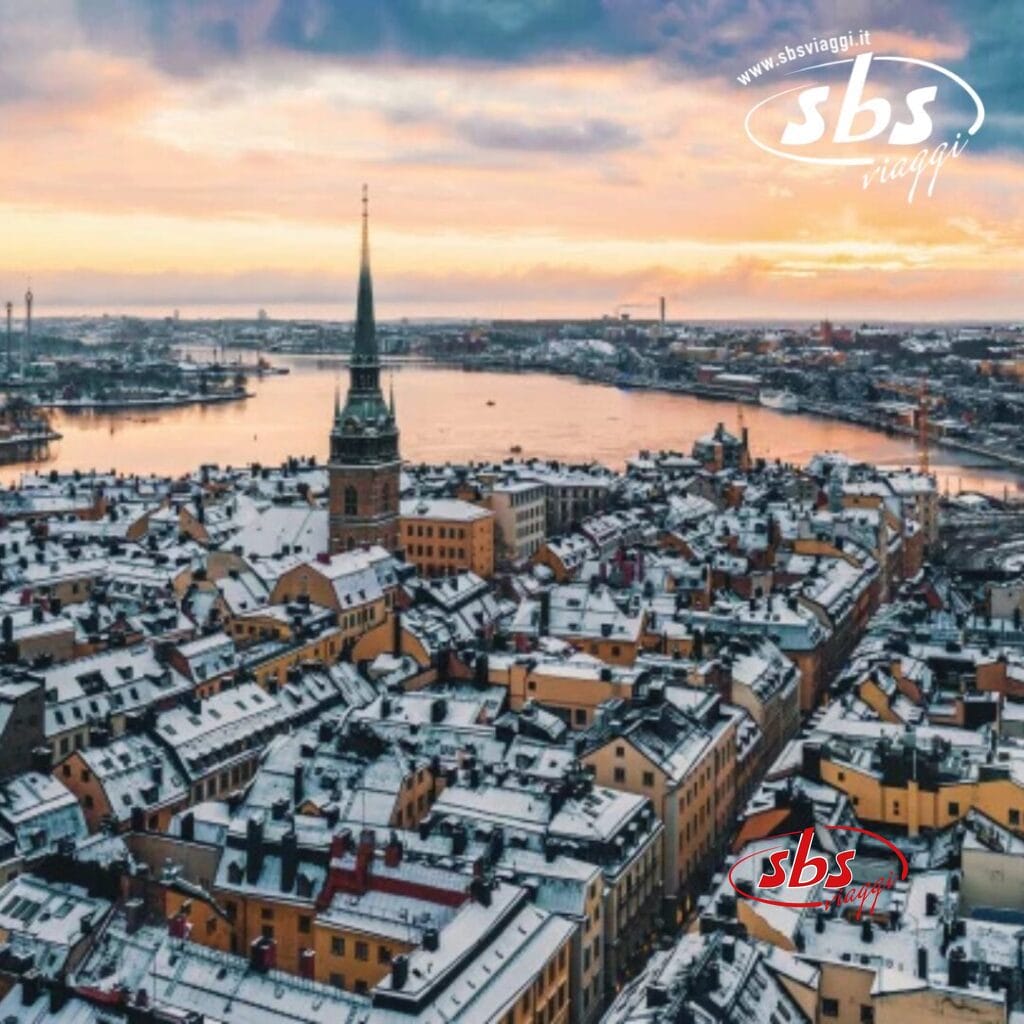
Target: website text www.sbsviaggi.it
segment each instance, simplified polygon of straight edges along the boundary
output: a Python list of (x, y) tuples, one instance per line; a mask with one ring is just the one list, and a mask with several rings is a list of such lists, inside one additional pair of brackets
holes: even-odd
[[(940, 171), (948, 160), (958, 158), (984, 121), (986, 108), (976, 90), (956, 72), (924, 58), (873, 52), (872, 31), (862, 29), (795, 42), (760, 60), (735, 77), (745, 87), (780, 69), (793, 84), (757, 101), (747, 113), (743, 125), (750, 142), (771, 155), (805, 164), (862, 168), (862, 189), (898, 181), (908, 182), (907, 202), (920, 193), (933, 196)], [(937, 122), (950, 135), (937, 143), (933, 138)]]
[(773, 55), (766, 56), (737, 76), (737, 81), (742, 85), (747, 85), (775, 68), (800, 59), (817, 55), (846, 53), (853, 47), (871, 46), (870, 30), (862, 29), (858, 32), (850, 31), (842, 34), (819, 38), (815, 37), (808, 41), (788, 46)]

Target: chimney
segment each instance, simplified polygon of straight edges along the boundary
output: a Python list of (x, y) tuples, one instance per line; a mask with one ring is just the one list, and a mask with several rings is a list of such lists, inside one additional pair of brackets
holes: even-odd
[(361, 834), (356, 854), (356, 861), (355, 870), (357, 883), (362, 891), (366, 890), (375, 855), (376, 840), (375, 833), (372, 829), (364, 829)]
[(950, 987), (964, 988), (968, 986), (969, 973), (965, 950), (961, 947), (956, 947), (950, 952), (948, 961), (949, 983)]
[(457, 822), (453, 827), (451, 835), (452, 841), (452, 854), (455, 856), (460, 856), (465, 853), (468, 842), (468, 834), (465, 825), (461, 822)]
[(68, 989), (63, 979), (59, 976), (48, 980), (49, 1011), (51, 1015), (58, 1015), (68, 1000)]
[(402, 989), (408, 981), (409, 965), (407, 956), (401, 954), (394, 957), (392, 961), (392, 970), (391, 977), (393, 989), (398, 990)]
[(22, 1004), (25, 1006), (32, 1006), (36, 1001), (40, 994), (41, 986), (41, 977), (38, 971), (34, 968), (22, 975)]
[(254, 814), (247, 819), (246, 844), (246, 881), (251, 885), (257, 883), (262, 868), (264, 853), (263, 845), (264, 823), (263, 816), (259, 814)]
[(332, 837), (330, 851), (330, 859), (335, 859), (343, 857), (353, 849), (353, 838), (351, 830), (346, 828)]
[(252, 941), (250, 945), (250, 966), (253, 971), (264, 974), (276, 968), (276, 942), (272, 939), (262, 936)]
[(540, 592), (539, 599), (540, 608), (539, 613), (538, 635), (545, 636), (548, 634), (550, 622), (550, 602), (551, 598), (550, 591), (546, 589)]
[(294, 889), (298, 867), (298, 851), (297, 834), (293, 823), (288, 831), (283, 834), (281, 842), (281, 891), (287, 893)]
[(51, 749), (46, 746), (34, 747), (31, 753), (31, 762), (32, 770), (41, 774), (49, 775), (52, 770), (53, 764), (53, 759)]
[(304, 768), (302, 762), (297, 762), (294, 767), (293, 774), (293, 804), (297, 809), (302, 802), (304, 793)]
[(396, 868), (400, 866), (403, 858), (403, 844), (395, 832), (392, 832), (386, 847), (384, 855), (385, 865), (390, 868)]
[(821, 775), (821, 769), (822, 749), (820, 744), (804, 741), (802, 748), (802, 774), (804, 778), (814, 781), (820, 781)]
[(485, 908), (491, 905), (492, 899), (491, 888), (487, 881), (482, 878), (476, 877), (472, 879), (470, 887), (471, 898)]
[(145, 910), (144, 901), (140, 898), (134, 898), (126, 901), (123, 910), (125, 921), (125, 932), (130, 935), (137, 932), (143, 921)]
[(430, 952), (436, 952), (439, 947), (439, 930), (435, 927), (427, 927), (423, 933), (423, 950)]
[(649, 1009), (655, 1009), (664, 1007), (668, 1005), (670, 996), (668, 988), (661, 982), (656, 982), (649, 985), (646, 990), (646, 1007)]

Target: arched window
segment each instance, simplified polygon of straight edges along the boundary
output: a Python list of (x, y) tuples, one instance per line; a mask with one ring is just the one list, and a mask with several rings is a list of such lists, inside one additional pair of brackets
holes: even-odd
[(344, 514), (348, 516), (353, 516), (357, 515), (358, 509), (358, 495), (355, 486), (347, 486), (344, 492)]

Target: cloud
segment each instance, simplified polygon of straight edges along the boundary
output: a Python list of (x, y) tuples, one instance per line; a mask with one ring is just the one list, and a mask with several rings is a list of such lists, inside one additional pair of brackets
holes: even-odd
[(860, 27), (938, 37), (953, 24), (954, 4), (934, 4), (924, 0), (896, 5), (878, 0), (859, 4), (858, 25), (849, 24), (850, 13), (837, 25), (834, 2), (824, 0), (487, 0), (286, 0), (79, 0), (78, 12), (84, 27), (99, 44), (137, 45), (143, 39), (164, 68), (194, 74), (214, 61), (237, 59), (263, 49), (324, 56), (399, 55), (422, 60), (459, 59), (499, 63), (541, 60), (570, 55), (662, 56), (667, 62), (713, 73), (731, 73), (728, 62), (753, 60), (764, 47)]
[[(801, 273), (781, 273), (778, 264), (764, 259), (739, 258), (712, 272), (653, 265), (616, 272), (538, 263), (511, 273), (458, 272), (438, 273), (409, 271), (376, 278), (377, 314), (383, 319), (424, 316), (468, 317), (599, 316), (613, 313), (621, 303), (655, 310), (659, 296), (666, 296), (671, 319), (688, 320), (724, 318), (811, 319), (827, 313), (835, 319), (904, 321), (977, 318), (986, 322), (1019, 318), (1019, 296), (1024, 280), (1021, 270), (959, 272), (957, 289), (950, 289), (947, 273), (926, 268), (895, 274), (882, 264), (873, 270), (853, 272), (843, 267), (814, 264)], [(334, 272), (289, 273), (268, 269), (234, 274), (56, 272), (32, 281), (39, 312), (43, 315), (102, 309), (114, 314), (145, 309), (149, 314), (180, 307), (185, 315), (202, 315), (205, 310), (231, 309), (251, 317), (259, 307), (288, 315), (350, 320), (354, 306), (354, 274), (342, 279)], [(60, 295), (60, 306), (51, 304), (53, 295)]]
[(638, 141), (637, 136), (624, 125), (605, 118), (586, 119), (580, 122), (548, 123), (530, 123), (512, 120), (483, 117), (464, 120), (457, 125), (458, 134), (475, 146), (482, 148), (525, 151), (585, 154), (605, 152), (629, 147)]

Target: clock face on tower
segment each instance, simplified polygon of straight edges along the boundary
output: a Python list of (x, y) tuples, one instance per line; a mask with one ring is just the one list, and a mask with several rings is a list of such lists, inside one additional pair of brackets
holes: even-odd
[(363, 197), (361, 253), (353, 347), (350, 365), (350, 378), (344, 406), (336, 399), (334, 421), (330, 435), (329, 490), (330, 551), (334, 553), (365, 545), (378, 544), (394, 552), (398, 547), (399, 485), (400, 464), (398, 431), (394, 411), (394, 402), (386, 403), (380, 385), (380, 362), (376, 336), (368, 236), (368, 198), (364, 185)]

